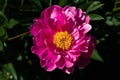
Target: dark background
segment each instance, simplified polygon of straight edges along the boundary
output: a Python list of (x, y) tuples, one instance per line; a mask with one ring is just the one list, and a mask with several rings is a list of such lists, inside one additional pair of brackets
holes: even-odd
[[(0, 0), (0, 80), (119, 80), (120, 78), (120, 55), (119, 57), (120, 51), (120, 1), (118, 0), (67, 0)], [(87, 66), (83, 69), (82, 70), (77, 67), (75, 67), (75, 72), (69, 75), (57, 69), (52, 72), (47, 72), (42, 68), (41, 67), (39, 63), (39, 58), (35, 55), (31, 53), (30, 49), (32, 45), (32, 37), (29, 33), (25, 33), (29, 31), (29, 27), (32, 23), (32, 20), (37, 17), (39, 17), (41, 12), (49, 6), (54, 4), (62, 6), (68, 5), (72, 6), (76, 6), (77, 8), (81, 8), (85, 11), (88, 11), (88, 7), (89, 9), (91, 5), (93, 5), (94, 6), (90, 9), (97, 8), (86, 13), (91, 17), (90, 25), (91, 24), (93, 29), (89, 32), (96, 37), (97, 41), (96, 51), (100, 54), (96, 56), (99, 56), (100, 58), (91, 57), (91, 61), (88, 66)], [(94, 5), (93, 4), (96, 2), (98, 4)], [(99, 8), (98, 5), (102, 5)], [(94, 16), (92, 15), (95, 14)]]

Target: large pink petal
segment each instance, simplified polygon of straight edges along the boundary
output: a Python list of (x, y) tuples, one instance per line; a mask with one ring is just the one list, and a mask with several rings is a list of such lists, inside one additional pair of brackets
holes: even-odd
[(78, 26), (82, 25), (85, 21), (85, 14), (80, 8), (78, 9), (77, 10), (77, 14), (75, 18), (77, 22), (76, 26), (77, 25)]
[(30, 33), (34, 36), (36, 36), (39, 32), (41, 30), (40, 27), (42, 27), (38, 24), (34, 24), (30, 26)]
[(40, 65), (43, 67), (47, 66), (48, 62), (45, 60), (40, 60)]
[(90, 18), (88, 15), (85, 20), (86, 23), (89, 24)]
[(83, 24), (82, 25), (78, 27), (80, 31), (84, 33), (85, 34), (90, 31), (92, 27), (90, 26), (92, 25), (88, 24), (85, 23)]
[(84, 58), (80, 57), (76, 63), (77, 66), (80, 67), (84, 67), (88, 65), (90, 61), (90, 57), (88, 58)]
[(48, 53), (46, 57), (46, 60), (50, 61), (52, 63), (56, 63), (58, 60), (59, 62), (59, 60), (61, 56), (59, 55), (53, 54), (55, 53), (49, 50), (46, 52)]
[(88, 52), (89, 45), (91, 38), (90, 36), (85, 36), (84, 40), (83, 38), (84, 43), (82, 44), (81, 44), (80, 48), (81, 52)]
[(80, 36), (80, 35), (79, 31), (76, 27), (71, 34), (73, 36), (74, 40), (77, 40)]
[[(81, 54), (79, 49), (77, 50), (72, 49), (74, 50), (70, 50), (66, 53), (79, 57), (77, 56), (81, 56), (79, 55)], [(72, 56), (71, 55), (71, 57), (72, 57)]]
[[(55, 5), (53, 6), (52, 6), (46, 9), (41, 13), (41, 17), (40, 18), (44, 20), (44, 22), (48, 25), (49, 21), (49, 20), (53, 19), (54, 22), (58, 22), (57, 21), (60, 23), (58, 24), (62, 26), (65, 22), (65, 17), (62, 13), (62, 7)], [(49, 27), (53, 27), (51, 26), (49, 26)], [(58, 27), (57, 25), (56, 27)]]
[(56, 64), (59, 69), (63, 69), (65, 66), (65, 60), (62, 56), (60, 59)]
[(62, 31), (68, 31), (68, 33), (72, 33), (73, 30), (76, 24), (76, 22), (71, 19), (70, 19), (67, 21), (66, 22), (62, 27)]
[(84, 38), (85, 34), (86, 33), (82, 33), (84, 32), (78, 29), (79, 28), (74, 28), (72, 33), (71, 34), (73, 37), (75, 41), (75, 45), (78, 44), (80, 44), (81, 43), (83, 38)]
[(64, 70), (62, 70), (68, 74), (73, 73), (74, 69), (74, 67), (69, 67), (71, 68), (64, 68)]
[(40, 50), (39, 49), (38, 55), (41, 60), (44, 59), (45, 60), (48, 54), (47, 49), (48, 48), (44, 48)]
[[(54, 6), (51, 6), (47, 8), (41, 13), (40, 18), (41, 19), (45, 19), (45, 21), (48, 17), (49, 18), (54, 16), (55, 17), (58, 15), (54, 14), (56, 15), (53, 15), (53, 11), (57, 11), (60, 10), (61, 12), (62, 7), (56, 5), (52, 5)], [(52, 14), (52, 16), (50, 15)]]
[(71, 33), (76, 24), (75, 18), (76, 14), (76, 8), (75, 7), (65, 6), (63, 9), (63, 13), (66, 17), (66, 22), (64, 26), (62, 27), (63, 31), (67, 30), (70, 34)]
[(66, 67), (69, 68), (73, 66), (74, 66), (74, 62), (72, 62), (68, 60), (64, 61), (66, 62)]
[(52, 71), (57, 68), (56, 64), (52, 63), (48, 63), (45, 68), (47, 72), (48, 71)]
[(74, 7), (65, 6), (63, 9), (64, 13), (66, 16), (67, 20), (71, 19), (69, 18), (73, 19), (74, 19), (74, 18), (76, 15), (76, 8)]
[(90, 24), (83, 24), (83, 29), (84, 33), (86, 33), (92, 29), (90, 28), (92, 28)]
[(96, 40), (92, 35), (88, 35), (90, 38), (91, 36), (91, 39), (89, 43), (88, 50), (87, 52), (83, 52), (81, 56), (82, 57), (86, 58), (90, 57), (96, 45)]
[(74, 62), (77, 60), (78, 55), (75, 55), (71, 53), (68, 53), (69, 56), (71, 61)]

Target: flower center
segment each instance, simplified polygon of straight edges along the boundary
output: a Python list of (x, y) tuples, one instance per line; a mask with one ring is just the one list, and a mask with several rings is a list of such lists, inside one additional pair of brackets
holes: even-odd
[(55, 47), (59, 48), (63, 50), (67, 50), (70, 46), (72, 42), (72, 36), (66, 31), (62, 32), (61, 30), (61, 32), (57, 32), (54, 36), (54, 40), (53, 43), (57, 46)]

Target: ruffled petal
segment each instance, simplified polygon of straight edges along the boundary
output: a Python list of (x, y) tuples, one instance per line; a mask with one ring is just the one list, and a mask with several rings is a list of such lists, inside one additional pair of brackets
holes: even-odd
[(74, 40), (78, 40), (80, 36), (80, 35), (79, 31), (76, 27), (71, 34), (73, 36)]
[(59, 61), (56, 63), (58, 68), (61, 69), (63, 69), (65, 66), (65, 60), (62, 56)]
[(96, 45), (96, 39), (91, 35), (89, 35), (87, 36), (91, 38), (89, 42), (88, 51), (87, 52), (83, 52), (81, 56), (82, 57), (86, 58), (90, 57)]
[(88, 58), (84, 58), (80, 57), (76, 63), (77, 66), (80, 67), (84, 67), (88, 65), (90, 61), (90, 57)]
[(40, 64), (43, 68), (44, 67), (49, 63), (45, 60), (40, 60)]
[[(59, 23), (60, 26), (62, 26), (65, 22), (65, 17), (62, 13), (62, 7), (56, 5), (52, 5), (54, 6), (49, 7), (46, 9), (41, 13), (41, 17), (40, 18), (44, 20), (45, 24), (47, 24), (50, 28), (53, 26), (49, 26), (49, 24), (47, 23), (52, 22), (56, 22), (53, 24), (58, 23)], [(59, 27), (60, 28), (62, 27), (56, 26), (53, 28), (58, 28), (59, 31)], [(51, 22), (51, 20), (52, 20), (52, 21)]]
[(81, 44), (80, 49), (81, 52), (88, 52), (89, 45), (91, 38), (90, 36), (85, 36), (85, 39), (84, 37), (83, 42), (85, 43)]
[(46, 53), (48, 53), (46, 57), (46, 60), (50, 61), (52, 63), (56, 63), (58, 60), (59, 62), (59, 60), (61, 56), (59, 55), (57, 55), (52, 52), (48, 50), (48, 52)]
[(83, 24), (83, 26), (81, 30), (84, 32), (82, 33), (86, 33), (92, 29), (90, 28), (92, 28), (90, 24)]
[(77, 57), (80, 56), (80, 50), (78, 50), (72, 49), (74, 50), (70, 50), (66, 53), (71, 54), (77, 56)]
[(48, 48), (43, 48), (45, 49), (42, 49), (38, 51), (38, 55), (41, 60), (45, 60), (48, 54), (47, 49)]
[(38, 24), (34, 24), (30, 26), (30, 33), (34, 36), (36, 36), (39, 32), (41, 30), (41, 26)]
[(85, 20), (85, 23), (89, 24), (90, 18), (88, 15)]
[(47, 72), (48, 70), (49, 72), (52, 71), (57, 68), (56, 64), (52, 63), (48, 63), (45, 68)]
[(63, 9), (64, 13), (66, 16), (67, 20), (72, 19), (74, 20), (74, 18), (76, 15), (76, 8), (75, 7), (65, 6)]
[(71, 68), (65, 68), (64, 71), (65, 72), (68, 74), (73, 73), (74, 69), (74, 67), (69, 67)]
[(66, 60), (66, 64), (65, 64), (67, 68), (69, 68), (73, 66), (74, 64), (74, 63), (68, 60)]

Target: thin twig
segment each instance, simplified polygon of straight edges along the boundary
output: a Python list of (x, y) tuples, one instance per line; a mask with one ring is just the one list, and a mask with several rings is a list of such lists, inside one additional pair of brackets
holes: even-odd
[(29, 33), (30, 32), (25, 32), (23, 33), (18, 35), (7, 39), (8, 40), (12, 40), (20, 37)]

